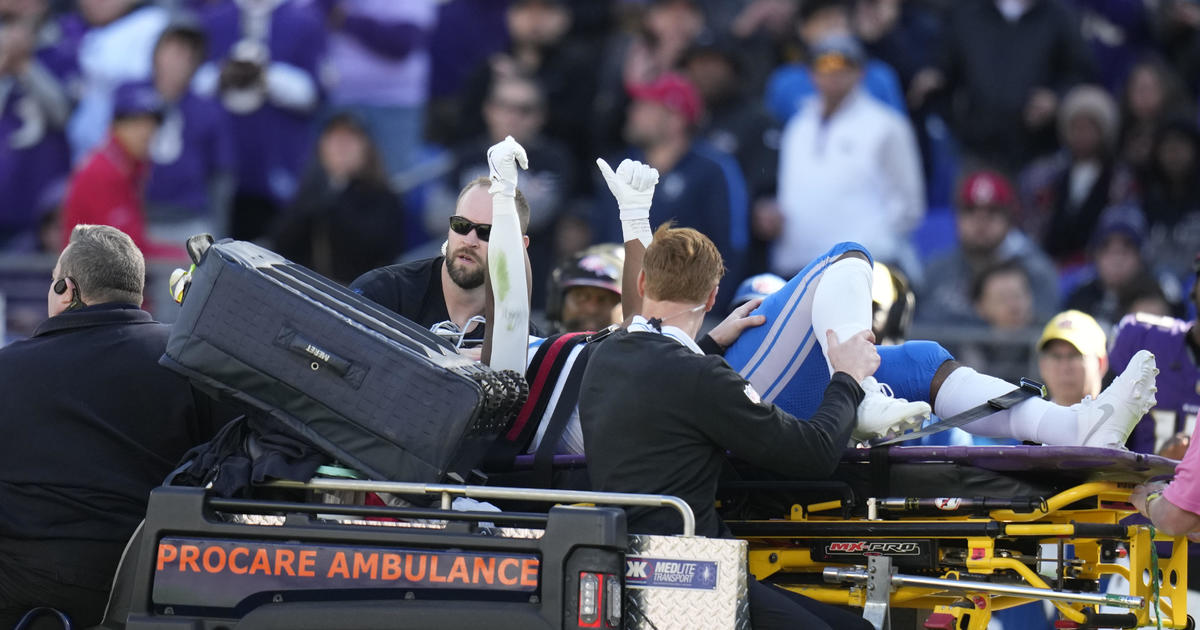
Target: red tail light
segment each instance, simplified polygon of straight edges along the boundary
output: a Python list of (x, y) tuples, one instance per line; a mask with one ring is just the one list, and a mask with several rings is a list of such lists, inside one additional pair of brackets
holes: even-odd
[(588, 572), (579, 572), (578, 626), (582, 628), (620, 628), (622, 617), (622, 587), (617, 575)]

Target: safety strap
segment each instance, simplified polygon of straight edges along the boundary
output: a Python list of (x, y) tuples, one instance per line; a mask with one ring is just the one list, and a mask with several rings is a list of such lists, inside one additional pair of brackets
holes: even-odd
[(535, 355), (534, 362), (526, 372), (530, 385), (530, 393), (517, 418), (505, 436), (507, 441), (519, 441), (527, 443), (528, 440), (520, 439), (531, 419), (543, 417), (556, 383), (556, 377), (561, 372), (575, 346), (585, 341), (586, 333), (569, 333), (545, 341)]
[(494, 442), (485, 458), (485, 470), (498, 472), (510, 469), (517, 455), (523, 452), (532, 439), (539, 424), (537, 420), (544, 416), (557, 381), (574, 347), (588, 338), (586, 333), (570, 333), (547, 339), (539, 346), (526, 372), (526, 378), (530, 387), (529, 395), (508, 431)]
[(871, 448), (868, 453), (872, 495), (878, 497), (892, 497), (890, 486), (891, 473), (890, 468), (890, 447)]
[(917, 439), (953, 428), (965, 425), (1003, 410), (1007, 410), (1019, 403), (1034, 397), (1046, 397), (1045, 387), (1040, 383), (1029, 378), (1021, 378), (1019, 387), (1003, 395), (960, 413), (927, 426), (919, 430), (888, 438), (879, 438), (869, 441), (871, 447), (885, 446)]
[(549, 423), (535, 454), (533, 468), (536, 484), (532, 487), (547, 488), (553, 487), (553, 461), (558, 444), (567, 425), (576, 408), (580, 392), (580, 386), (592, 345), (589, 344), (582, 348), (567, 376)]

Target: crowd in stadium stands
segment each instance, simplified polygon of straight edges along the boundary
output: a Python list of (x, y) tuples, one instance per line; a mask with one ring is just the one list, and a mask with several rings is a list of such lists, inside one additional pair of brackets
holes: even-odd
[(1200, 243), (1200, 4), (1189, 0), (280, 0), (0, 0), (0, 253), (57, 253), (76, 222), (109, 223), (129, 232), (151, 260), (179, 258), (185, 237), (201, 232), (261, 242), (343, 283), (385, 263), (436, 255), (459, 188), (486, 172), (485, 148), (510, 134), (527, 148), (531, 163), (519, 183), (529, 202), (534, 311), (545, 309), (551, 270), (591, 244), (619, 240), (612, 201), (595, 175), (595, 157), (641, 159), (661, 172), (651, 223), (674, 219), (713, 238), (730, 269), (720, 297), (727, 301), (740, 280), (768, 270), (786, 277), (837, 240), (857, 240), (909, 278), (916, 293), (916, 323), (951, 330), (987, 327), (993, 337), (1037, 329), (1063, 308), (1080, 309), (1109, 329), (1132, 311), (1188, 317), (1192, 259)]

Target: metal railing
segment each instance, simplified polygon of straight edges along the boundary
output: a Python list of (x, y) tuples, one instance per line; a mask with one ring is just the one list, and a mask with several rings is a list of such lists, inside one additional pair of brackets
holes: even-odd
[(682, 518), (682, 536), (695, 536), (695, 519), (693, 511), (687, 503), (678, 497), (663, 495), (516, 488), (430, 484), (336, 479), (313, 479), (307, 482), (287, 481), (274, 481), (263, 485), (267, 487), (316, 490), (338, 490), (360, 492), (379, 492), (404, 495), (440, 495), (442, 509), (450, 510), (453, 497), (459, 496), (476, 499), (517, 500), (553, 503), (589, 503), (599, 505), (646, 507), (667, 507), (675, 509)]

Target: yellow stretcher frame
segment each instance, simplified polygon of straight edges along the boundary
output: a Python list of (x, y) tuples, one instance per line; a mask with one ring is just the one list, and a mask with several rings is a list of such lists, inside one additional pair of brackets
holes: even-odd
[[(1078, 579), (1098, 580), (1105, 575), (1120, 575), (1130, 582), (1130, 595), (1143, 597), (1146, 605), (1134, 611), (1139, 626), (1156, 624), (1155, 607), (1161, 616), (1162, 628), (1183, 629), (1189, 627), (1187, 612), (1187, 538), (1155, 534), (1152, 541), (1149, 525), (1132, 525), (1125, 528), (1129, 567), (1102, 561), (1100, 538), (1077, 534), (1076, 524), (1119, 525), (1121, 520), (1135, 512), (1129, 501), (1134, 482), (1094, 481), (1077, 485), (1046, 500), (1044, 508), (1027, 513), (993, 509), (985, 516), (959, 516), (903, 518), (905, 524), (996, 523), (1002, 527), (1002, 535), (965, 537), (968, 549), (964, 570), (975, 576), (1000, 576), (1004, 582), (1049, 589), (1051, 585), (1025, 563), (996, 549), (996, 539), (1034, 538), (1039, 542), (1073, 544)], [(862, 607), (867, 601), (866, 587), (834, 584), (790, 583), (783, 579), (787, 574), (820, 573), (828, 566), (852, 566), (815, 561), (803, 542), (828, 536), (786, 535), (749, 537), (749, 571), (760, 580), (781, 574), (773, 583), (826, 603)], [(900, 586), (890, 594), (891, 607), (927, 609), (955, 618), (953, 627), (962, 630), (984, 630), (993, 612), (1039, 600), (987, 592)], [(846, 520), (825, 514), (841, 507), (840, 500), (803, 506), (794, 505), (786, 520), (830, 524), (842, 522), (861, 524), (865, 519)], [(1085, 604), (1054, 602), (1061, 618), (1081, 625), (1085, 623)], [(1157, 558), (1158, 572), (1153, 572), (1155, 541), (1172, 543), (1170, 557)], [(934, 536), (864, 536), (849, 534), (855, 538), (897, 540), (938, 538)], [(961, 571), (943, 566), (939, 555), (939, 578), (957, 580)], [(1153, 589), (1158, 584), (1157, 598)]]

